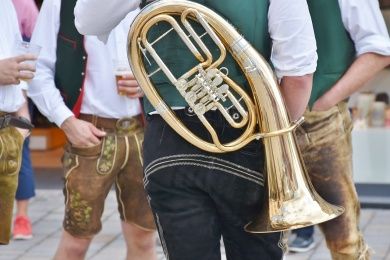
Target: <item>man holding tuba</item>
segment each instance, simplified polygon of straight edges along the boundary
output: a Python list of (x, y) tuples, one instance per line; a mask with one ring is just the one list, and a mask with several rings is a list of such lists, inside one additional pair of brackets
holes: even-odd
[[(260, 141), (253, 141), (238, 151), (222, 154), (211, 153), (201, 150), (187, 142), (168, 126), (159, 114), (146, 101), (144, 107), (147, 114), (147, 125), (144, 144), (144, 183), (147, 190), (162, 244), (167, 259), (195, 259), (220, 259), (220, 239), (223, 238), (228, 259), (282, 259), (286, 246), (281, 233), (258, 235), (247, 233), (243, 228), (260, 209), (265, 195), (263, 170), (264, 166), (264, 152)], [(224, 1), (194, 1), (214, 10), (232, 23), (266, 60), (272, 63), (280, 82), (280, 89), (284, 97), (286, 105), (292, 119), (296, 120), (303, 114), (309, 98), (312, 84), (312, 74), (315, 70), (317, 57), (314, 34), (307, 4), (305, 0), (250, 0), (244, 1), (226, 0)], [(96, 34), (103, 40), (107, 39), (106, 35), (128, 12), (140, 5), (139, 1), (123, 0), (108, 1), (102, 0), (79, 0), (75, 9), (75, 25), (82, 34)], [(166, 79), (156, 77), (157, 86), (168, 100), (168, 104), (187, 127), (198, 135), (208, 138), (201, 123), (197, 120), (193, 110), (189, 109), (185, 100), (176, 95), (176, 90)], [(166, 63), (174, 73), (186, 65), (188, 59), (173, 39), (168, 37), (168, 41), (162, 42), (155, 50), (170, 60)], [(206, 117), (215, 124), (217, 133), (224, 133), (222, 138), (227, 140), (236, 137), (239, 131), (226, 123), (217, 111), (209, 111)], [(240, 77), (240, 69), (229, 63), (229, 75)], [(230, 109), (233, 118), (240, 116), (235, 109)], [(156, 27), (158, 32), (165, 33), (164, 29)], [(182, 64), (172, 68), (171, 64)]]

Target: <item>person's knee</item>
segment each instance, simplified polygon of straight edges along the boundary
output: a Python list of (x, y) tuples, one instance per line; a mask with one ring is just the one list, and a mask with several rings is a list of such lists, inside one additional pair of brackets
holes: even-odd
[(126, 224), (127, 228), (126, 227), (127, 231), (126, 234), (128, 237), (127, 241), (131, 244), (129, 246), (137, 248), (139, 250), (146, 251), (151, 250), (155, 247), (156, 239), (156, 233), (155, 231), (151, 231), (145, 230), (136, 226), (132, 224)]
[[(84, 258), (92, 238), (80, 238), (76, 237), (65, 231), (62, 238), (61, 242), (59, 246), (59, 251), (62, 252), (60, 255), (69, 257), (73, 257), (73, 259), (80, 259)], [(59, 260), (63, 258), (55, 258)]]

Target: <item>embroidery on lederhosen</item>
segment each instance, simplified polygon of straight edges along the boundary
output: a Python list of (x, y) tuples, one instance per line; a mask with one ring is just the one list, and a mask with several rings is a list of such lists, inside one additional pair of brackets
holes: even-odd
[(117, 143), (118, 141), (116, 136), (108, 135), (110, 136), (105, 137), (102, 146), (102, 151), (97, 163), (96, 169), (98, 174), (105, 175), (110, 174), (113, 169), (117, 154)]
[(79, 165), (78, 156), (65, 150), (65, 152), (62, 158), (62, 162), (65, 173), (64, 175), (65, 181), (65, 193), (66, 191), (65, 198), (66, 210), (68, 214), (65, 214), (65, 227), (73, 226), (77, 226), (80, 228), (86, 229), (87, 225), (90, 220), (91, 210), (92, 212), (92, 207), (90, 207), (86, 201), (80, 199), (80, 193), (72, 191), (68, 188), (68, 183), (69, 177), (72, 173), (74, 169), (76, 169)]
[(2, 134), (0, 137), (0, 145), (1, 149), (0, 160), (0, 169), (3, 174), (14, 175), (18, 174), (19, 169), (21, 164), (22, 156), (23, 137), (19, 134), (15, 128), (10, 128), (3, 130)]
[(66, 224), (71, 224), (72, 226), (76, 226), (80, 228), (85, 229), (88, 227), (91, 217), (92, 208), (86, 200), (81, 199), (81, 196), (79, 192), (73, 192), (71, 191), (69, 195), (69, 206), (71, 210), (71, 218), (65, 220), (69, 223)]

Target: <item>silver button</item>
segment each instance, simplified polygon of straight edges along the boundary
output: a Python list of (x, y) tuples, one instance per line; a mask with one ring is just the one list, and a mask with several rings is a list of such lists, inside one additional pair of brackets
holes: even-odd
[(86, 60), (86, 56), (83, 56), (82, 59), (85, 60)]
[(86, 74), (83, 72), (80, 74), (83, 76)]

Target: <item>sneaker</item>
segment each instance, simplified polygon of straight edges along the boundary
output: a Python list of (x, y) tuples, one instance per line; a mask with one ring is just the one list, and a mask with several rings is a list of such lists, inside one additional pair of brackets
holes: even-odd
[(307, 252), (313, 249), (315, 249), (314, 248), (316, 244), (314, 241), (313, 237), (307, 238), (305, 238), (297, 236), (289, 245), (289, 251), (292, 252), (300, 253)]
[(24, 216), (17, 216), (14, 221), (13, 230), (13, 239), (18, 240), (27, 240), (32, 238), (32, 229), (31, 222), (29, 218)]

